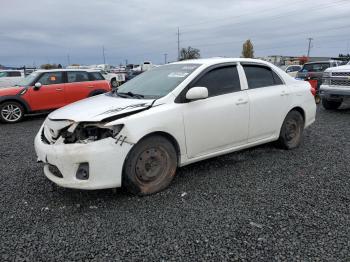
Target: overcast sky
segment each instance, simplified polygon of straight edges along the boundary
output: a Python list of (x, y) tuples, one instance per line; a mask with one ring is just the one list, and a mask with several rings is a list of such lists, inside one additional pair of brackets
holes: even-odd
[(150, 0), (129, 0), (125, 1), (111, 0), (12, 0), (1, 3), (0, 28), (0, 64), (11, 66), (22, 65), (40, 65), (44, 63), (59, 63), (66, 65), (69, 57), (71, 63), (86, 64), (98, 64), (103, 62), (102, 45), (105, 49), (106, 62), (113, 65), (125, 62), (125, 58), (130, 63), (139, 63), (146, 60), (150, 60), (155, 63), (164, 63), (164, 53), (168, 53), (168, 61), (174, 61), (177, 56), (177, 29), (179, 26), (181, 47), (191, 46), (200, 49), (202, 57), (225, 56), (240, 57), (243, 42), (250, 37), (254, 45), (255, 56), (276, 55), (305, 55), (307, 51), (307, 37), (314, 38), (311, 56), (336, 56), (340, 53), (350, 52), (350, 0), (319, 0), (315, 1), (297, 0)]

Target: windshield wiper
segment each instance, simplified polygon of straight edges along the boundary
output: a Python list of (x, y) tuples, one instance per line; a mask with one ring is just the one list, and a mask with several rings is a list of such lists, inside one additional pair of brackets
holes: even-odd
[(129, 91), (130, 92), (117, 92), (116, 90), (116, 94), (119, 96), (124, 97), (134, 97), (139, 99), (144, 98), (144, 95), (134, 93)]

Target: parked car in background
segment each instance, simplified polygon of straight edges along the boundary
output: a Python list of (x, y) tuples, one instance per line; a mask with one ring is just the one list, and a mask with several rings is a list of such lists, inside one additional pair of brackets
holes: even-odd
[(18, 83), (25, 77), (24, 74), (24, 72), (20, 70), (0, 70), (0, 88), (5, 87), (16, 85)]
[(142, 195), (152, 194), (166, 188), (175, 176), (177, 167), (246, 148), (277, 140), (280, 146), (286, 149), (296, 148), (301, 142), (303, 130), (315, 121), (316, 106), (308, 83), (295, 80), (282, 70), (267, 62), (253, 59), (238, 59), (220, 58), (183, 61), (154, 68), (123, 84), (118, 90), (99, 96), (75, 103), (55, 111), (48, 116), (35, 139), (35, 147), (39, 162), (44, 162), (44, 173), (53, 182), (64, 187), (82, 189), (98, 189), (124, 186), (132, 193)]
[(123, 79), (121, 75), (120, 77), (120, 74), (112, 72), (108, 72), (104, 70), (97, 68), (96, 71), (97, 69), (110, 84), (112, 88), (117, 88), (119, 85), (118, 81), (119, 82), (121, 82)]
[(300, 65), (289, 65), (285, 70), (286, 73), (293, 77), (296, 77), (298, 70), (299, 72), (302, 68), (302, 66)]
[(327, 68), (339, 66), (341, 62), (339, 61), (323, 61), (321, 62), (312, 62), (306, 63), (302, 66), (301, 70), (297, 73), (296, 78), (303, 80), (316, 79), (320, 81), (322, 80), (322, 77), (323, 73)]
[(40, 70), (33, 73), (22, 80), (17, 86), (0, 89), (0, 121), (7, 123), (15, 123), (20, 121), (27, 114), (38, 113), (53, 110), (85, 98), (101, 94), (112, 90), (109, 83), (104, 79), (100, 72), (93, 70), (79, 70), (57, 69), (55, 70)]
[(342, 61), (335, 61), (331, 60), (329, 61), (313, 62), (305, 63), (300, 71), (297, 72), (296, 79), (302, 80), (309, 81), (315, 91), (315, 99), (316, 103), (319, 103), (321, 98), (320, 99), (319, 92), (320, 86), (322, 82), (322, 77), (323, 73), (327, 68), (336, 67), (340, 65)]
[(322, 98), (322, 104), (325, 109), (335, 109), (339, 108), (344, 101), (350, 98), (350, 61), (349, 64), (333, 68), (327, 68), (323, 74), (323, 80), (322, 84), (320, 88), (320, 94)]

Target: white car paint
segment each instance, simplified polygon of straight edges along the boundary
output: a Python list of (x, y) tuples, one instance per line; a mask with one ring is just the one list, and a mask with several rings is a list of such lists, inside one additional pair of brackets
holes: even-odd
[[(40, 129), (35, 139), (35, 147), (39, 161), (45, 162), (44, 174), (51, 180), (62, 187), (86, 189), (96, 189), (120, 187), (122, 181), (123, 165), (128, 154), (134, 145), (147, 135), (154, 133), (164, 133), (170, 136), (176, 141), (179, 151), (179, 160), (178, 165), (182, 166), (202, 160), (242, 149), (277, 140), (279, 136), (282, 124), (288, 112), (297, 107), (304, 111), (306, 128), (315, 121), (316, 107), (308, 82), (297, 81), (275, 66), (265, 61), (252, 59), (214, 58), (179, 62), (174, 64), (196, 64), (200, 65), (190, 75), (173, 90), (163, 97), (158, 99), (131, 99), (112, 97), (105, 94), (80, 101), (55, 111), (49, 115)], [(186, 103), (177, 103), (175, 100), (189, 83), (207, 69), (214, 65), (236, 64), (240, 79), (241, 91), (207, 98)], [(42, 136), (46, 134), (57, 134), (60, 129), (69, 126), (69, 130), (74, 131), (81, 122), (91, 122), (105, 128), (124, 126), (115, 138), (108, 138), (92, 142), (64, 144), (62, 136), (49, 143), (45, 143)], [(244, 70), (240, 63), (248, 63), (268, 66), (283, 80), (284, 85), (264, 87), (257, 89), (249, 89)], [(81, 162), (88, 162), (90, 166), (90, 178), (86, 180), (77, 180), (76, 175), (78, 167)], [(63, 179), (53, 175), (48, 168), (48, 164), (56, 165), (63, 175)]]
[[(15, 85), (19, 83), (25, 76), (24, 77), (24, 72), (19, 70), (0, 70), (0, 88), (5, 87), (10, 87)], [(19, 75), (20, 76), (11, 76), (12, 73), (15, 73)]]

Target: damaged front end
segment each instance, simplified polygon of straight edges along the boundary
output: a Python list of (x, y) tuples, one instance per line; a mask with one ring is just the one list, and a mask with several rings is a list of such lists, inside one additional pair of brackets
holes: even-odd
[(121, 186), (121, 180), (124, 161), (133, 146), (121, 132), (124, 126), (122, 123), (114, 126), (105, 126), (105, 122), (97, 123), (90, 123), (84, 122), (80, 123), (64, 120), (55, 120), (47, 119), (42, 127), (35, 140), (35, 147), (38, 158), (38, 162), (44, 162), (44, 172), (47, 178), (59, 185), (65, 187), (81, 189), (96, 189), (117, 187)]
[(108, 138), (112, 138), (116, 140), (116, 144), (120, 141), (125, 142), (126, 137), (122, 135), (118, 136), (125, 125), (121, 124), (114, 126), (105, 126), (105, 123), (76, 123), (71, 121), (61, 120), (47, 120), (44, 124), (41, 134), (42, 141), (47, 144), (85, 144), (97, 141)]

